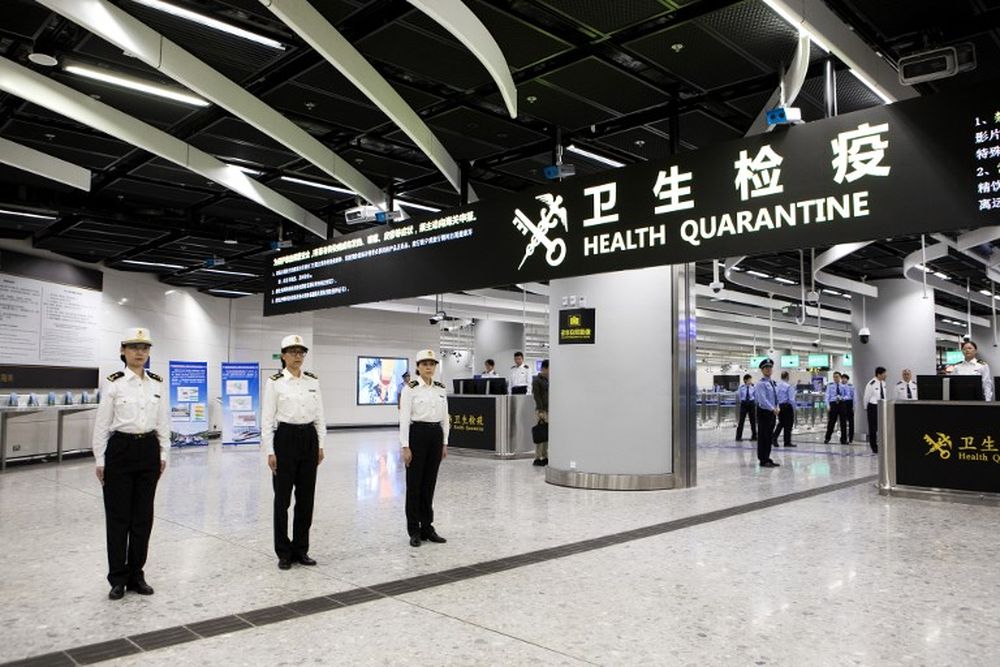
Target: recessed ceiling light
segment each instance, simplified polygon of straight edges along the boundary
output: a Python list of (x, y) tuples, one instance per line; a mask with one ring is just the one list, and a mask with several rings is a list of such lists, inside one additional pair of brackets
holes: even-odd
[(5, 209), (0, 209), (0, 215), (10, 215), (35, 219), (48, 220), (56, 220), (58, 216), (50, 215), (33, 213), (21, 211)]
[(582, 148), (572, 144), (566, 147), (567, 152), (573, 153), (589, 159), (606, 165), (615, 168), (619, 168), (624, 166), (626, 164)]
[(124, 264), (153, 267), (158, 268), (181, 269), (186, 268), (182, 265), (136, 260), (130, 260), (126, 259), (120, 261)]
[(402, 206), (410, 208), (432, 212), (440, 212), (442, 209), (425, 205), (402, 200), (397, 199), (393, 201), (395, 205)]
[(287, 176), (281, 176), (281, 180), (288, 182), (331, 191), (351, 195), (357, 195), (354, 191), (345, 188), (307, 180), (295, 177)]
[(79, 65), (69, 65), (64, 68), (65, 71), (94, 80), (183, 103), (206, 108), (210, 103), (202, 98), (181, 89), (162, 85), (130, 76), (118, 74), (105, 70)]
[(58, 60), (53, 56), (45, 53), (37, 52), (33, 52), (28, 55), (28, 60), (34, 64), (46, 67), (52, 67), (58, 65)]
[(679, 42), (671, 45), (671, 47), (670, 47), (674, 53), (680, 53), (684, 48), (684, 44)]
[(285, 51), (285, 47), (281, 42), (202, 14), (159, 0), (132, 0), (136, 3), (216, 30), (272, 48)]

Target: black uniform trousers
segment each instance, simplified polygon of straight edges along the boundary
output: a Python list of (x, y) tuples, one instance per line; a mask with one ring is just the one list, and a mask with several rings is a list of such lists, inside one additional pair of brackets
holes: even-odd
[(784, 430), (784, 446), (789, 447), (791, 443), (791, 433), (794, 420), (794, 407), (789, 403), (782, 403), (779, 407), (780, 412), (777, 418), (777, 428), (774, 430), (773, 439), (776, 444), (779, 436)]
[[(301, 424), (292, 424), (280, 422), (274, 435), (274, 450), (277, 463), (276, 473), (273, 477), (274, 497), (274, 548), (279, 559), (291, 559), (307, 555), (309, 548), (309, 534), (312, 521), (318, 461), (318, 437), (313, 423)], [(288, 539), (288, 514), (294, 488), (295, 501), (292, 540)]]
[(877, 453), (878, 449), (878, 404), (869, 403), (866, 407), (867, 413), (868, 428), (869, 444), (872, 451)]
[(105, 457), (103, 494), (106, 516), (106, 534), (109, 571), (107, 578), (111, 585), (127, 585), (144, 579), (143, 569), (147, 559), (148, 546), (153, 522), (155, 490), (160, 476), (160, 451), (159, 442), (155, 432), (137, 435), (116, 432), (109, 437)]
[(854, 439), (855, 424), (854, 415), (854, 403), (852, 400), (842, 402), (841, 407), (843, 414), (844, 421), (846, 425), (847, 441), (852, 443)]
[(741, 440), (743, 434), (745, 419), (749, 414), (752, 435), (752, 439), (757, 437), (757, 427), (756, 404), (752, 401), (742, 401), (740, 404), (739, 417), (736, 435), (736, 440)]
[(406, 469), (406, 496), (405, 509), (408, 535), (422, 535), (431, 531), (434, 517), (433, 508), (433, 498), (443, 449), (443, 432), (440, 423), (411, 422), (409, 434), (409, 446), (412, 457), (410, 465)]
[(828, 421), (826, 433), (824, 441), (829, 442), (833, 433), (835, 425), (839, 423), (840, 435), (840, 441), (842, 445), (848, 442), (847, 438), (846, 421), (843, 408), (844, 401), (838, 401), (833, 403), (828, 404)]
[(770, 460), (776, 420), (776, 416), (772, 410), (768, 410), (757, 408), (757, 420), (758, 424), (757, 453), (759, 462), (763, 463)]

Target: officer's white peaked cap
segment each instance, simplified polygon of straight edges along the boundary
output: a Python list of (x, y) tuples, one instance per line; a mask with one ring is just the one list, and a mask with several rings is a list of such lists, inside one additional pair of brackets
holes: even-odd
[(308, 351), (308, 347), (306, 346), (302, 337), (296, 334), (292, 334), (284, 337), (281, 343), (281, 349), (283, 353), (288, 347), (300, 347), (307, 351)]
[(121, 341), (121, 345), (136, 344), (146, 344), (152, 346), (153, 342), (148, 328), (138, 327), (126, 329)]

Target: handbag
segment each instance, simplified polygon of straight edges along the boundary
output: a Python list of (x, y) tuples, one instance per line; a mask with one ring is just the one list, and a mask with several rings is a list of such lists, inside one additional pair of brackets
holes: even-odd
[(540, 421), (532, 427), (532, 439), (534, 444), (539, 444), (548, 442), (548, 423)]

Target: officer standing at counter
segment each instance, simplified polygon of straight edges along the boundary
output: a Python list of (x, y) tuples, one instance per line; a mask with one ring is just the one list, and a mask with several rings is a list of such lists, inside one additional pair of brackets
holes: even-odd
[(109, 596), (113, 600), (120, 600), (127, 589), (143, 595), (152, 595), (155, 590), (145, 582), (144, 571), (153, 521), (155, 491), (159, 478), (165, 470), (170, 444), (169, 397), (161, 377), (144, 369), (153, 343), (148, 329), (139, 327), (127, 330), (120, 344), (120, 355), (127, 369), (110, 374), (101, 393), (92, 440), (97, 479), (102, 483), (106, 520)]
[[(323, 446), (326, 433), (326, 425), (318, 376), (302, 370), (303, 360), (308, 351), (301, 336), (290, 335), (283, 338), (281, 345), (282, 371), (271, 376), (266, 383), (263, 396), (261, 430), (262, 443), (272, 475), (274, 494), (274, 547), (280, 570), (290, 570), (293, 561), (308, 566), (316, 565), (316, 561), (309, 556), (309, 536), (313, 514), (317, 468), (324, 458)], [(294, 489), (295, 501), (292, 540), (288, 539), (288, 512)]]
[(400, 403), (400, 440), (406, 472), (406, 494), (405, 509), (410, 547), (420, 547), (422, 540), (445, 544), (446, 539), (438, 535), (434, 527), (433, 499), (440, 463), (446, 457), (450, 424), (446, 387), (433, 379), (438, 362), (434, 352), (428, 349), (416, 353), (418, 377), (404, 388)]
[(510, 375), (510, 382), (511, 394), (528, 394), (531, 383), (532, 377), (530, 368), (524, 362), (524, 358), (522, 352), (518, 351), (514, 355), (514, 364), (511, 368)]
[(902, 370), (902, 380), (896, 383), (896, 400), (918, 400), (917, 386), (915, 381), (912, 380), (912, 372), (909, 368)]
[(846, 426), (848, 444), (853, 444), (855, 428), (854, 406), (855, 392), (855, 387), (850, 381), (850, 376), (846, 374), (841, 374), (841, 383), (844, 390), (844, 399), (841, 404), (841, 409), (844, 422)]
[(790, 375), (788, 371), (783, 371), (777, 384), (777, 400), (779, 411), (777, 418), (777, 425), (773, 437), (774, 446), (778, 446), (778, 437), (784, 429), (784, 447), (796, 447), (791, 441), (791, 432), (794, 422), (794, 413), (796, 394), (795, 388), (788, 382)]
[(779, 467), (779, 464), (771, 460), (770, 456), (776, 421), (779, 410), (776, 384), (770, 379), (773, 371), (773, 360), (766, 358), (760, 362), (759, 367), (763, 375), (756, 389), (756, 398), (758, 429), (758, 459), (761, 467), (770, 468)]
[(840, 437), (840, 444), (847, 444), (846, 422), (843, 417), (841, 403), (844, 399), (844, 391), (840, 382), (841, 377), (839, 372), (834, 372), (832, 378), (832, 382), (826, 386), (826, 400), (828, 411), (828, 421), (824, 443), (829, 444), (836, 423), (839, 422), (841, 436)]
[(750, 374), (743, 375), (743, 383), (738, 389), (739, 415), (735, 441), (741, 441), (746, 417), (749, 416), (752, 434), (750, 439), (757, 440), (757, 425), (755, 395), (755, 389)]
[(953, 366), (953, 374), (958, 375), (980, 375), (982, 378), (982, 383), (984, 400), (989, 401), (993, 401), (993, 380), (988, 365), (976, 358), (978, 347), (975, 342), (969, 340), (964, 342), (961, 348), (964, 356), (964, 360)]
[(878, 402), (886, 398), (885, 388), (886, 368), (879, 366), (875, 368), (875, 376), (866, 386), (864, 397), (864, 403), (866, 407), (868, 424), (869, 444), (871, 449), (874, 453), (878, 452)]

